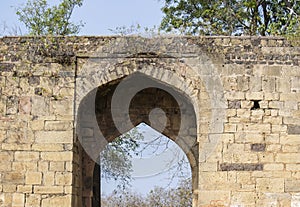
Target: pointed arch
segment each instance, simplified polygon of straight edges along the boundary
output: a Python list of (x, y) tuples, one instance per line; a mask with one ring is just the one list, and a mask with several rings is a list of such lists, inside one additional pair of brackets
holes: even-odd
[[(93, 176), (91, 172), (101, 149), (112, 139), (107, 136), (115, 137), (132, 128), (140, 122), (137, 120), (129, 123), (123, 120), (130, 120), (130, 116), (120, 117), (121, 121), (117, 121), (119, 117), (115, 114), (122, 114), (124, 106), (119, 109), (115, 108), (109, 112), (110, 116), (97, 117), (96, 109), (99, 105), (108, 106), (107, 110), (115, 107), (108, 104), (119, 103), (113, 99), (115, 94), (122, 95), (116, 98), (120, 102), (131, 100), (139, 91), (137, 89), (157, 88), (161, 89), (181, 103), (180, 107), (187, 106), (193, 110), (192, 116), (188, 116), (189, 113), (181, 113), (180, 121), (184, 123), (193, 120), (194, 124), (190, 125), (190, 128), (186, 127), (181, 123), (179, 131), (181, 133), (185, 132), (185, 139), (177, 139), (177, 143), (184, 150), (188, 157), (193, 170), (194, 206), (197, 202), (199, 162), (207, 158), (217, 142), (216, 135), (212, 141), (208, 137), (209, 133), (219, 134), (223, 132), (223, 120), (225, 104), (223, 93), (222, 85), (212, 64), (206, 59), (202, 69), (195, 62), (205, 60), (205, 54), (196, 57), (183, 59), (169, 55), (156, 52), (151, 53), (135, 52), (118, 52), (109, 56), (102, 47), (100, 51), (95, 57), (89, 59), (82, 64), (78, 64), (79, 70), (76, 82), (76, 103), (75, 107), (76, 121), (76, 134), (81, 145), (86, 153), (83, 153), (83, 165), (87, 163), (93, 163), (82, 167), (87, 172), (82, 172), (83, 176), (80, 181), (82, 184), (86, 184), (81, 193), (85, 200), (89, 200), (92, 195), (91, 191), (92, 187), (86, 180), (90, 180)], [(101, 130), (103, 122), (113, 123), (118, 126), (108, 132)], [(126, 83), (137, 83), (132, 93), (126, 95)], [(110, 97), (111, 101), (104, 97)], [(147, 48), (143, 48), (140, 50), (147, 50)], [(98, 97), (100, 93), (100, 103)], [(196, 146), (192, 151), (192, 146)], [(129, 109), (129, 102), (128, 107), (124, 109)], [(194, 138), (186, 138), (190, 136)], [(91, 203), (90, 201), (83, 202)]]

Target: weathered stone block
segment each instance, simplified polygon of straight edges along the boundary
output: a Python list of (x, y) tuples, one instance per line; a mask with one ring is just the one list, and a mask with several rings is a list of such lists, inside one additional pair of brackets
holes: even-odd
[(245, 98), (245, 94), (244, 92), (240, 92), (230, 91), (231, 92), (226, 92), (225, 94), (225, 98), (228, 100), (244, 100)]
[(63, 192), (63, 186), (34, 186), (34, 193), (41, 194), (62, 194)]
[(2, 144), (2, 148), (3, 150), (14, 151), (27, 151), (31, 149), (31, 145), (30, 144), (26, 144), (12, 143), (4, 143)]
[(236, 124), (225, 124), (224, 127), (224, 131), (225, 133), (232, 132), (236, 132), (237, 128)]
[(300, 125), (300, 117), (298, 118), (299, 117), (287, 116), (283, 118), (283, 123), (289, 125)]
[(254, 192), (236, 192), (232, 194), (231, 201), (231, 205), (235, 206), (235, 205), (237, 206), (241, 204), (242, 204), (246, 206), (255, 206), (256, 201), (258, 198), (257, 194)]
[(280, 143), (286, 145), (300, 145), (300, 135), (292, 134), (290, 135), (285, 135), (284, 137), (284, 135), (280, 137)]
[(300, 192), (300, 180), (285, 180), (285, 192), (294, 192), (296, 193)]
[(286, 170), (291, 171), (299, 171), (300, 173), (300, 164), (286, 164)]
[(254, 70), (254, 75), (262, 77), (260, 76), (276, 76), (280, 77), (281, 75), (282, 66), (272, 66), (268, 65), (268, 66), (259, 67), (255, 67)]
[(271, 92), (265, 92), (264, 95), (264, 100), (270, 101), (274, 101), (279, 100), (279, 93)]
[(17, 113), (18, 111), (18, 101), (19, 101), (18, 97), (14, 96), (9, 96), (7, 97), (6, 110), (6, 114), (8, 115), (12, 115)]
[(253, 101), (252, 101), (246, 100), (248, 101), (241, 101), (241, 108), (244, 109), (251, 109), (253, 106)]
[(18, 161), (34, 161), (39, 160), (39, 153), (37, 152), (32, 152), (22, 151), (19, 151), (15, 152), (15, 160)]
[(270, 163), (266, 164), (268, 163), (264, 164), (264, 170), (267, 171), (280, 171), (284, 169), (284, 165), (282, 164), (276, 164), (272, 163), (268, 164)]
[(30, 114), (31, 112), (31, 107), (32, 109), (31, 102), (31, 98), (29, 97), (22, 97), (20, 98), (19, 107), (19, 113), (24, 114)]
[[(289, 125), (288, 124), (287, 129), (288, 134), (299, 134), (300, 136), (300, 125)], [(300, 137), (299, 138), (300, 140)]]
[(263, 142), (264, 138), (263, 134), (261, 134), (256, 131), (257, 132), (249, 133), (244, 132), (236, 133), (235, 134), (235, 142), (238, 143), (256, 143)]
[(258, 143), (254, 143), (256, 144), (251, 144), (251, 150), (257, 152), (265, 151), (266, 147), (266, 144)]
[(30, 184), (41, 184), (42, 180), (42, 173), (40, 172), (27, 172), (25, 176), (25, 182), (27, 185)]
[(300, 77), (292, 77), (291, 80), (291, 91), (294, 92), (300, 92)]
[(16, 184), (23, 184), (24, 182), (24, 174), (21, 172), (8, 172), (4, 174), (3, 178), (3, 182), (7, 183)]
[(279, 77), (281, 78), (277, 78), (276, 86), (276, 90), (279, 92), (284, 93), (290, 93), (291, 91), (291, 87), (290, 78), (286, 77)]
[(264, 95), (263, 92), (250, 92), (246, 93), (246, 100), (263, 100)]
[(275, 92), (275, 77), (266, 77), (262, 78), (262, 90), (265, 92)]
[(294, 110), (292, 111), (297, 110), (298, 110), (298, 102), (296, 101), (285, 101), (284, 103), (284, 107), (285, 109)]
[(13, 196), (12, 202), (12, 206), (17, 207), (23, 207), (25, 203), (25, 195), (21, 193), (14, 193)]
[(72, 173), (64, 172), (56, 172), (55, 177), (55, 184), (58, 185), (71, 185), (72, 183)]
[(256, 190), (263, 193), (263, 192), (276, 193), (274, 192), (283, 193), (284, 191), (284, 179), (282, 178), (257, 178), (256, 181)]
[[(6, 193), (12, 193), (16, 192), (17, 188), (17, 185), (15, 184), (8, 184), (4, 183), (2, 186), (3, 188), (3, 192)], [(10, 195), (11, 197), (11, 194)]]
[(56, 131), (64, 131), (71, 130), (73, 128), (72, 123), (71, 121), (45, 121), (45, 130)]
[(284, 107), (284, 102), (282, 101), (270, 101), (269, 104), (269, 108), (272, 109), (283, 109)]
[(68, 152), (59, 152), (61, 153), (53, 152), (41, 152), (41, 157), (43, 160), (52, 161), (72, 161), (73, 155), (74, 154), (70, 151)]
[(64, 148), (63, 144), (54, 144), (50, 143), (44, 144), (45, 143), (41, 143), (39, 144), (33, 144), (32, 146), (32, 150), (35, 151), (63, 151), (64, 149)]
[(282, 145), (278, 144), (270, 144), (266, 146), (266, 151), (276, 153), (276, 152), (280, 152), (282, 149)]
[(274, 162), (275, 158), (274, 159), (274, 154), (273, 152), (269, 153), (271, 152), (265, 152), (263, 153), (259, 153), (258, 155), (258, 159), (260, 163), (270, 163)]
[(43, 130), (44, 128), (44, 122), (46, 121), (42, 120), (34, 120), (30, 122), (30, 128), (35, 131), (39, 130)]
[(28, 194), (30, 195), (26, 195), (26, 202), (25, 207), (27, 207), (40, 206), (41, 200), (41, 195), (39, 194)]
[(0, 171), (4, 172), (9, 171), (13, 170), (12, 169), (12, 163), (8, 161), (1, 161), (0, 164)]
[(18, 185), (17, 188), (17, 192), (21, 193), (25, 193), (24, 194), (26, 193), (28, 194), (32, 193), (32, 185)]
[(205, 171), (210, 172), (216, 172), (218, 167), (218, 164), (217, 163), (213, 163), (209, 162), (210, 163), (204, 162), (202, 163), (200, 163), (200, 169), (205, 172)]
[(268, 134), (270, 135), (266, 135), (265, 138), (265, 142), (268, 143), (273, 144), (271, 143), (275, 144), (279, 143), (279, 134)]
[(63, 116), (68, 115), (72, 115), (73, 113), (73, 104), (72, 100), (59, 100), (55, 101), (51, 101), (50, 110), (52, 114)]
[(202, 206), (211, 206), (209, 205), (215, 206), (219, 205), (220, 206), (225, 206), (227, 202), (228, 203), (229, 203), (230, 197), (230, 191), (224, 191), (218, 190), (212, 191), (214, 190), (209, 191), (205, 190), (201, 190), (198, 195), (199, 197), (199, 205)]
[(57, 206), (64, 207), (68, 207), (72, 205), (72, 201), (71, 196), (56, 196), (58, 197), (54, 197), (42, 199), (42, 207), (50, 207)]
[(62, 143), (72, 143), (73, 141), (73, 131), (39, 131), (35, 133), (35, 139), (37, 143), (57, 143), (55, 144)]
[(263, 169), (263, 164), (258, 164), (242, 163), (223, 163), (221, 164), (220, 165), (220, 170), (223, 171), (262, 171)]
[(246, 132), (252, 132), (252, 133), (256, 132), (257, 134), (257, 132), (264, 133), (270, 133), (271, 129), (271, 125), (269, 124), (244, 124), (243, 126), (243, 130)]
[(250, 77), (250, 81), (249, 85), (250, 84), (249, 88), (251, 92), (258, 92), (262, 90), (262, 80), (261, 76), (252, 76)]
[(17, 161), (16, 161), (12, 163), (12, 170), (18, 172), (32, 171), (36, 171), (37, 169), (37, 162), (32, 160), (28, 160), (30, 161), (19, 161), (21, 162)]
[(281, 117), (275, 117), (269, 116), (265, 116), (263, 119), (263, 123), (269, 123), (275, 125), (281, 125), (283, 121), (283, 118)]
[(55, 171), (55, 172), (59, 171), (63, 172), (65, 169), (65, 162), (50, 162), (50, 165), (49, 170), (51, 171)]
[(300, 101), (300, 94), (298, 93), (281, 93), (280, 96), (280, 101)]
[(37, 116), (44, 116), (49, 115), (49, 100), (46, 99), (48, 98), (38, 96), (34, 96), (33, 98), (32, 96), (32, 115)]
[(43, 172), (47, 172), (49, 169), (49, 162), (47, 161), (38, 161), (37, 166), (38, 164), (38, 171)]
[(300, 151), (300, 145), (283, 145), (282, 148), (282, 152), (295, 152), (295, 153)]
[(235, 101), (229, 101), (228, 104), (228, 108), (231, 109), (237, 109), (241, 108), (241, 101), (239, 100)]
[(300, 152), (298, 153), (278, 153), (276, 156), (276, 162), (287, 163), (298, 163), (300, 159)]
[(54, 178), (55, 173), (53, 172), (49, 172), (45, 171), (47, 172), (43, 172), (43, 184), (46, 186), (53, 186), (54, 184), (55, 176)]

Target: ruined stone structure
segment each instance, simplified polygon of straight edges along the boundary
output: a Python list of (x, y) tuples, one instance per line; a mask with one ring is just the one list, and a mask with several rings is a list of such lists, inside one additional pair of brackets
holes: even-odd
[(93, 207), (99, 200), (99, 168), (95, 163), (101, 150), (105, 145), (116, 137), (142, 122), (160, 131), (178, 144), (186, 153), (191, 165), (193, 184), (193, 206), (274, 206), (295, 207), (300, 205), (300, 48), (294, 47), (284, 38), (239, 37), (169, 37), (148, 39), (139, 37), (69, 37), (63, 38), (5, 37), (0, 39), (0, 207), (37, 206), (47, 207), (58, 206), (79, 206)]

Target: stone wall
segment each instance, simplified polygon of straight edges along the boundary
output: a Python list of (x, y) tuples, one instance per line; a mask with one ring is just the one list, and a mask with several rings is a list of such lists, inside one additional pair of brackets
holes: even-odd
[[(122, 83), (124, 78), (129, 77), (140, 74), (153, 81), (156, 88), (167, 90), (174, 97), (184, 97), (187, 102), (186, 106), (191, 105), (196, 119), (196, 127), (188, 121), (182, 120), (184, 130), (175, 128), (185, 135), (180, 136), (191, 150), (186, 150), (193, 169), (193, 206), (300, 206), (300, 48), (291, 46), (289, 42), (282, 38), (236, 37), (168, 37), (148, 39), (137, 37), (61, 37), (54, 38), (14, 37), (5, 37), (0, 39), (0, 186), (0, 206), (91, 206), (93, 194), (92, 186), (85, 185), (87, 180), (93, 179), (94, 158), (90, 153), (92, 149), (87, 147), (108, 140), (109, 133), (99, 140), (99, 129), (102, 121), (87, 115), (95, 114), (95, 107), (80, 107), (90, 103), (89, 98), (93, 92), (104, 93), (113, 85)], [(130, 112), (134, 125), (145, 119), (135, 115), (135, 109)], [(146, 104), (146, 93), (136, 100), (136, 106)], [(196, 136), (197, 143), (189, 143), (192, 136)], [(166, 108), (173, 102), (164, 102)], [(101, 113), (97, 112), (95, 117), (100, 117)]]

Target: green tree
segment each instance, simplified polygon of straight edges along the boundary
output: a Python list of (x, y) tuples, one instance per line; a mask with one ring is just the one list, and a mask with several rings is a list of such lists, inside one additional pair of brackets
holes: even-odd
[(166, 0), (162, 10), (165, 15), (161, 23), (161, 29), (168, 31), (176, 30), (184, 34), (205, 35), (259, 35), (263, 36), (270, 35), (287, 35), (295, 33), (295, 32), (299, 26), (300, 5), (298, 0), (224, 0), (226, 1), (214, 0), (207, 1), (201, 0)]
[(168, 189), (160, 187), (154, 187), (145, 197), (135, 192), (122, 191), (113, 193), (107, 196), (102, 196), (101, 201), (101, 206), (106, 207), (113, 207), (117, 206), (122, 207), (146, 207), (150, 206), (157, 207), (188, 207), (192, 206), (192, 194), (191, 179), (184, 179), (179, 183), (178, 187), (174, 188), (170, 188)]
[(83, 25), (83, 23), (76, 24), (71, 22), (70, 19), (73, 11), (76, 6), (81, 7), (83, 0), (63, 0), (60, 4), (52, 6), (48, 6), (47, 0), (28, 0), (26, 4), (22, 7), (18, 7), (16, 13), (18, 16), (20, 21), (25, 24), (26, 27), (31, 35), (64, 35), (77, 34), (80, 30)]
[(112, 180), (118, 181), (120, 187), (125, 188), (129, 183), (131, 179), (132, 165), (131, 161), (132, 155), (136, 150), (139, 145), (137, 141), (142, 139), (143, 135), (134, 128), (128, 132), (118, 137), (112, 142), (106, 145), (105, 149), (101, 152), (100, 156), (101, 170), (101, 177), (107, 180)]

